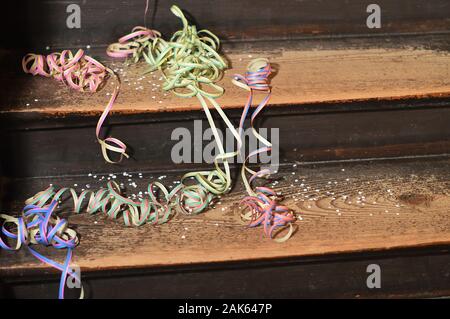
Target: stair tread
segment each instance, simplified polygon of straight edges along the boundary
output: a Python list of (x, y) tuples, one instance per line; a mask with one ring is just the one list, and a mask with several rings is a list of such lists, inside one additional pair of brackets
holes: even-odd
[[(450, 65), (450, 53), (428, 49), (413, 48), (316, 49), (280, 49), (276, 50), (272, 49), (244, 52), (234, 52), (227, 54), (228, 60), (232, 62), (232, 68), (226, 71), (224, 78), (218, 83), (225, 88), (226, 94), (217, 100), (223, 108), (238, 108), (243, 106), (246, 100), (246, 92), (234, 86), (230, 81), (234, 73), (245, 73), (245, 67), (250, 60), (257, 57), (269, 57), (277, 71), (272, 80), (273, 91), (271, 106), (279, 106), (324, 103), (338, 103), (381, 99), (388, 100), (450, 96), (450, 78), (448, 77)], [(114, 87), (114, 82), (110, 78), (105, 88), (95, 94), (75, 92), (51, 79), (31, 76), (23, 73), (11, 77), (8, 73), (0, 78), (2, 85), (8, 93), (0, 103), (0, 113), (23, 112), (37, 112), (52, 115), (61, 115), (73, 113), (90, 114), (98, 114), (103, 110)], [(148, 74), (143, 79), (142, 74), (147, 68), (145, 63), (125, 67), (122, 62), (106, 60), (105, 64), (119, 71), (122, 82), (121, 92), (113, 108), (113, 113), (133, 113), (199, 110), (201, 106), (196, 98), (181, 98), (161, 91), (160, 73)]]

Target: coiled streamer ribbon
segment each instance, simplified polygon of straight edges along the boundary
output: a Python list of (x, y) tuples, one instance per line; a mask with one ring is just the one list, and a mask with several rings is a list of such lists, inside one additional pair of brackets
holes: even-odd
[[(276, 193), (273, 189), (266, 187), (256, 187), (254, 191), (251, 184), (258, 177), (263, 177), (270, 174), (270, 170), (264, 169), (257, 171), (253, 171), (245, 165), (251, 157), (256, 156), (261, 153), (272, 151), (272, 144), (266, 139), (258, 133), (253, 124), (256, 117), (269, 102), (271, 94), (271, 90), (269, 82), (269, 77), (271, 73), (271, 67), (269, 61), (261, 58), (252, 60), (249, 64), (245, 76), (239, 75), (235, 75), (232, 83), (250, 92), (240, 120), (239, 133), (242, 137), (244, 122), (252, 105), (253, 97), (255, 91), (266, 93), (266, 95), (253, 112), (250, 120), (252, 131), (255, 137), (265, 146), (251, 152), (246, 158), (242, 166), (241, 173), (242, 179), (248, 194), (240, 203), (247, 207), (247, 212), (241, 214), (241, 218), (245, 221), (249, 222), (249, 227), (264, 226), (264, 234), (278, 242), (283, 242), (289, 239), (294, 230), (292, 224), (295, 220), (294, 215), (289, 208), (278, 203), (278, 197)], [(281, 238), (276, 238), (275, 230), (281, 231), (285, 227), (289, 227), (287, 234)], [(242, 148), (240, 143), (237, 148)], [(251, 175), (247, 179), (247, 174)]]
[(224, 148), (207, 103), (208, 100), (216, 110), (240, 144), (240, 137), (237, 131), (221, 108), (215, 100), (224, 93), (224, 89), (214, 83), (219, 80), (227, 65), (217, 52), (220, 42), (214, 34), (207, 30), (197, 31), (196, 27), (189, 24), (182, 11), (176, 6), (171, 6), (171, 12), (182, 20), (183, 29), (175, 32), (169, 42), (162, 39), (157, 32), (141, 27), (134, 28), (132, 33), (121, 38), (118, 43), (110, 45), (107, 50), (108, 55), (115, 57), (125, 57), (131, 59), (131, 62), (136, 62), (143, 58), (150, 66), (149, 72), (160, 69), (164, 77), (163, 90), (172, 92), (176, 95), (182, 97), (197, 97), (206, 115), (218, 147), (219, 152), (214, 161), (215, 169), (211, 171), (190, 172), (184, 175), (181, 180), (181, 186), (177, 191), (179, 197), (177, 210), (187, 214), (197, 214), (206, 209), (216, 195), (222, 194), (228, 191), (231, 185), (231, 179), (228, 159), (236, 156), (239, 152), (225, 152)]
[[(0, 214), (0, 219), (4, 220), (1, 228), (1, 233), (4, 237), (16, 241), (15, 247), (9, 245), (0, 237), (0, 247), (6, 250), (12, 251), (16, 251), (20, 249), (22, 245), (26, 245), (28, 249), (36, 258), (61, 272), (59, 295), (60, 300), (64, 298), (64, 291), (67, 278), (69, 276), (78, 283), (81, 287), (80, 299), (84, 297), (84, 291), (79, 276), (70, 268), (70, 264), (72, 257), (72, 252), (78, 243), (78, 238), (76, 233), (73, 229), (69, 228), (66, 220), (52, 214), (58, 202), (54, 201), (51, 204), (43, 207), (32, 205), (27, 205), (23, 211), (22, 217), (15, 217), (3, 214)], [(45, 246), (51, 246), (57, 249), (66, 249), (67, 253), (64, 263), (61, 264), (46, 257), (31, 247), (29, 247), (34, 244), (39, 244)]]
[[(46, 56), (35, 54), (27, 54), (22, 61), (22, 65), (24, 72), (34, 75), (39, 75), (47, 77), (52, 77), (75, 90), (83, 92), (87, 91), (96, 92), (103, 86), (105, 78), (109, 74), (117, 79), (117, 85), (107, 105), (98, 121), (96, 128), (96, 136), (101, 148), (104, 159), (109, 163), (116, 163), (121, 161), (124, 157), (128, 158), (126, 151), (126, 145), (121, 141), (115, 138), (109, 137), (103, 139), (100, 136), (102, 126), (116, 99), (120, 89), (120, 81), (116, 74), (110, 69), (104, 66), (92, 57), (86, 55), (81, 48), (74, 54), (68, 50), (52, 53)], [(111, 160), (108, 154), (108, 151), (114, 152), (121, 155), (118, 161)]]

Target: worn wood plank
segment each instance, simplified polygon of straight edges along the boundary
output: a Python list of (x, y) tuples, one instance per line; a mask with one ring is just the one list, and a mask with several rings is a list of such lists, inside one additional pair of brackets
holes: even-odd
[[(237, 217), (242, 190), (239, 186), (212, 209), (203, 215), (189, 218), (179, 216), (167, 224), (156, 227), (127, 228), (115, 222), (106, 220), (101, 216), (70, 216), (70, 221), (81, 235), (81, 243), (76, 250), (74, 261), (85, 270), (114, 269), (136, 267), (147, 267), (276, 258), (386, 249), (450, 244), (450, 186), (450, 158), (432, 159), (370, 161), (306, 165), (301, 163), (285, 166), (281, 169), (274, 186), (286, 196), (285, 203), (295, 209), (302, 220), (297, 221), (298, 231), (289, 241), (283, 244), (272, 242), (263, 236), (261, 228), (247, 229), (241, 225)], [(7, 198), (17, 204), (17, 200), (42, 188), (49, 183), (58, 183), (64, 186), (77, 184), (80, 189), (88, 183), (93, 187), (104, 183), (99, 174), (96, 180), (87, 176), (77, 176), (56, 178), (22, 179), (10, 184)], [(24, 250), (17, 253), (0, 251), (0, 272), (9, 275), (44, 267)], [(141, 180), (135, 172), (132, 179), (138, 183), (138, 188), (131, 187), (131, 192), (144, 189), (144, 181), (157, 178), (161, 174), (146, 172)], [(162, 181), (169, 183), (181, 173), (163, 173), (169, 176)], [(45, 253), (62, 258), (61, 253), (46, 248)], [(125, 179), (117, 171), (118, 181)]]
[[(225, 108), (241, 108), (246, 99), (246, 92), (232, 85), (230, 80), (235, 73), (243, 73), (248, 62), (255, 57), (269, 57), (277, 70), (272, 80), (273, 96), (270, 103), (274, 106), (310, 104), (327, 102), (339, 103), (351, 101), (381, 99), (396, 99), (450, 96), (450, 54), (443, 52), (425, 49), (380, 49), (318, 50), (291, 50), (236, 53), (230, 53), (227, 58), (232, 64), (232, 68), (226, 71), (224, 78), (220, 83), (226, 90), (226, 94), (217, 101)], [(70, 113), (93, 114), (101, 112), (105, 106), (114, 86), (114, 82), (111, 78), (106, 88), (96, 94), (74, 92), (50, 79), (21, 74), (13, 80), (5, 75), (2, 80), (8, 93), (2, 100), (0, 106), (1, 112), (40, 112), (55, 115), (62, 115)], [(113, 109), (114, 113), (133, 113), (196, 110), (202, 108), (196, 98), (183, 99), (161, 91), (161, 79), (159, 74), (141, 76), (147, 67), (144, 63), (124, 68), (122, 63), (107, 61), (117, 71), (123, 83), (121, 92)]]

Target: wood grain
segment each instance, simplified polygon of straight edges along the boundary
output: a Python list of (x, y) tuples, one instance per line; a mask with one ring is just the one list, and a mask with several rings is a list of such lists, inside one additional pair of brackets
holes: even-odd
[[(76, 249), (74, 262), (87, 271), (92, 270), (191, 264), (312, 255), (446, 244), (450, 244), (450, 182), (449, 157), (433, 159), (374, 161), (311, 165), (291, 164), (283, 167), (271, 183), (286, 196), (285, 203), (296, 211), (301, 219), (296, 222), (298, 229), (295, 235), (285, 244), (277, 244), (264, 237), (260, 228), (248, 229), (241, 225), (237, 217), (242, 190), (239, 186), (212, 209), (203, 215), (189, 218), (178, 216), (167, 224), (156, 227), (127, 228), (116, 222), (106, 220), (101, 216), (71, 215), (69, 220), (76, 228), (81, 237), (81, 244)], [(79, 189), (89, 183), (94, 187), (103, 184), (98, 175), (96, 180), (87, 176), (77, 176), (56, 178), (20, 179), (9, 186), (11, 200), (25, 197), (51, 183), (70, 186), (77, 182)], [(37, 261), (24, 248), (19, 253), (0, 251), (0, 273), (8, 275), (45, 267)], [(161, 174), (144, 172), (141, 180), (135, 172), (132, 179), (138, 183), (138, 189), (131, 188), (131, 193), (144, 188), (144, 181), (157, 178)], [(63, 254), (50, 249), (39, 249), (52, 256), (61, 259)], [(168, 183), (178, 177), (177, 172), (165, 173), (167, 177), (162, 180)], [(118, 180), (128, 182), (117, 172)]]
[[(328, 102), (342, 102), (360, 100), (417, 98), (450, 96), (450, 54), (426, 49), (351, 49), (347, 50), (300, 50), (264, 51), (243, 53), (232, 53), (227, 56), (232, 65), (220, 83), (226, 90), (226, 94), (217, 101), (225, 108), (240, 108), (245, 102), (247, 93), (231, 84), (233, 74), (245, 72), (246, 65), (254, 57), (269, 57), (276, 70), (272, 80), (273, 94), (271, 101), (273, 106), (310, 104)], [(4, 81), (8, 94), (1, 102), (0, 107), (1, 113), (16, 112), (38, 112), (56, 115), (64, 115), (70, 113), (93, 114), (100, 113), (106, 105), (115, 83), (111, 78), (104, 89), (96, 94), (75, 92), (50, 79), (22, 74), (13, 80)], [(133, 113), (196, 110), (202, 108), (195, 98), (183, 99), (161, 91), (161, 80), (160, 74), (142, 75), (146, 68), (145, 63), (126, 67), (120, 62), (106, 61), (106, 64), (117, 70), (123, 83), (120, 95), (113, 109), (113, 113)]]

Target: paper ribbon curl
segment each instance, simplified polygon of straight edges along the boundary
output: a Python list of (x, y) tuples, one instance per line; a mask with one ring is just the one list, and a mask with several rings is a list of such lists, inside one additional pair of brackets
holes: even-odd
[[(251, 152), (244, 160), (241, 171), (241, 176), (246, 190), (248, 194), (240, 203), (246, 207), (246, 212), (241, 214), (241, 218), (248, 223), (249, 227), (255, 227), (263, 224), (264, 233), (270, 238), (272, 238), (277, 242), (283, 242), (289, 239), (294, 231), (293, 223), (295, 220), (295, 216), (289, 208), (278, 203), (280, 198), (275, 191), (268, 187), (256, 187), (254, 190), (251, 185), (256, 178), (268, 176), (271, 172), (267, 169), (256, 171), (252, 170), (246, 165), (250, 158), (262, 153), (272, 151), (272, 145), (269, 141), (259, 134), (254, 127), (254, 121), (257, 116), (269, 102), (271, 95), (271, 90), (269, 78), (272, 71), (269, 61), (263, 58), (251, 60), (247, 67), (247, 71), (244, 76), (237, 74), (232, 81), (235, 85), (248, 91), (249, 94), (241, 116), (239, 128), (239, 134), (243, 135), (244, 122), (252, 105), (255, 91), (265, 93), (265, 96), (253, 112), (250, 118), (250, 122), (253, 134), (264, 146)], [(276, 234), (285, 228), (289, 228), (288, 232), (282, 238), (276, 238)], [(241, 143), (237, 148), (241, 148)]]

